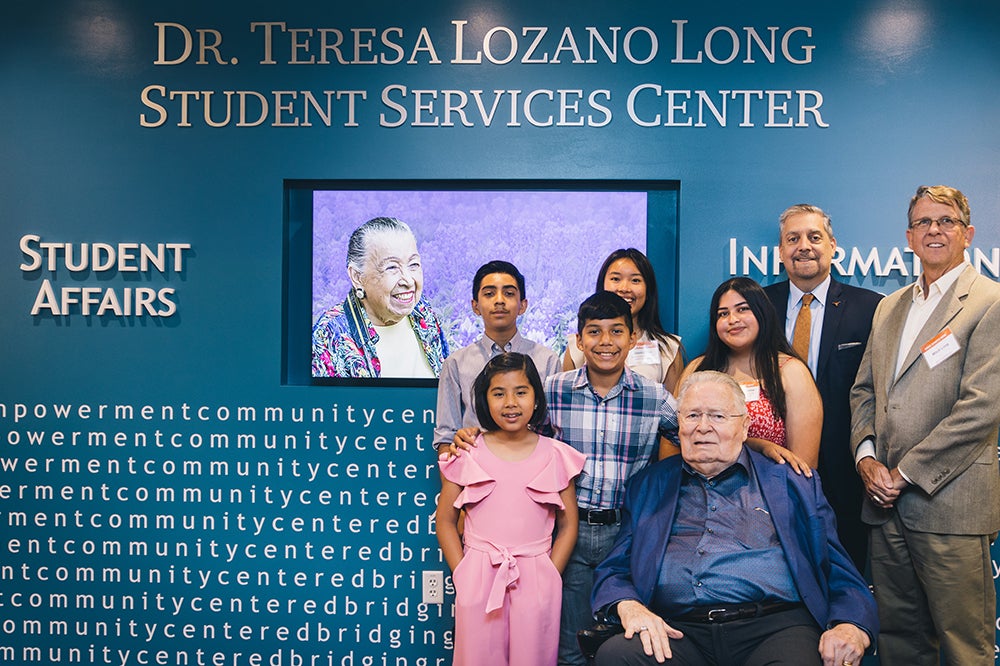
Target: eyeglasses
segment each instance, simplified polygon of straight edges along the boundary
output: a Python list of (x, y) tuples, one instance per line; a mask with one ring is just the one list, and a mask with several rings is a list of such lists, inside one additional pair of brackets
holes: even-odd
[(955, 229), (958, 225), (967, 226), (965, 222), (946, 216), (937, 219), (923, 218), (910, 222), (909, 229), (925, 232), (929, 230), (932, 224), (936, 223), (941, 231), (949, 232)]
[(727, 414), (716, 412), (690, 412), (680, 415), (682, 422), (689, 425), (699, 425), (705, 416), (711, 425), (724, 425), (729, 419), (742, 417), (746, 414)]

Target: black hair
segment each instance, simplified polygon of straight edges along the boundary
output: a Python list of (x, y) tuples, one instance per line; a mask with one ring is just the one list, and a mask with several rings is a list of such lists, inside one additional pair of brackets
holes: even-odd
[(653, 339), (678, 338), (664, 329), (659, 315), (657, 282), (652, 264), (643, 252), (635, 248), (621, 248), (612, 252), (605, 260), (599, 271), (595, 290), (605, 290), (605, 280), (611, 265), (618, 260), (625, 259), (631, 260), (638, 270), (646, 285), (646, 296), (644, 304), (636, 314), (634, 325), (640, 330), (647, 332)]
[(501, 353), (489, 360), (476, 378), (472, 388), (475, 411), (481, 425), (487, 432), (501, 429), (490, 413), (487, 396), (492, 378), (499, 374), (510, 372), (523, 371), (535, 394), (535, 404), (534, 411), (529, 421), (529, 426), (534, 427), (544, 422), (547, 416), (547, 406), (543, 384), (532, 358), (528, 355), (516, 352)]
[(472, 293), (472, 299), (477, 300), (482, 281), (487, 275), (497, 273), (510, 275), (515, 279), (520, 293), (520, 300), (526, 299), (525, 279), (523, 275), (512, 263), (501, 260), (492, 260), (479, 268), (475, 274), (473, 282)]
[(593, 320), (607, 320), (623, 317), (631, 334), (634, 330), (630, 306), (620, 295), (604, 290), (599, 290), (582, 302), (578, 310), (578, 332), (582, 333), (586, 322)]
[(724, 281), (714, 292), (709, 310), (709, 338), (705, 353), (697, 370), (713, 370), (727, 372), (730, 350), (721, 340), (716, 327), (719, 304), (722, 295), (729, 291), (735, 291), (745, 300), (758, 324), (758, 335), (753, 344), (751, 370), (758, 376), (776, 415), (783, 419), (786, 415), (786, 401), (780, 374), (779, 353), (795, 356), (786, 339), (775, 309), (760, 285), (752, 279), (744, 277), (737, 277)]

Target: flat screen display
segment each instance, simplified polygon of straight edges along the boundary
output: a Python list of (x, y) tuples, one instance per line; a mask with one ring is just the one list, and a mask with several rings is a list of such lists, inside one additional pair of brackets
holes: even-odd
[[(663, 309), (663, 301), (675, 276), (677, 181), (286, 181), (284, 381), (291, 384), (344, 384), (435, 385), (434, 377), (391, 376), (371, 361), (372, 345), (365, 335), (378, 320), (380, 297), (395, 310), (414, 304), (403, 328), (414, 328), (412, 345), (434, 366), (435, 354), (443, 356), (480, 338), (483, 324), (471, 309), (473, 276), (485, 262), (498, 259), (512, 262), (525, 277), (528, 309), (518, 322), (519, 333), (561, 354), (575, 329), (578, 304), (594, 291), (597, 273), (605, 258), (616, 248), (634, 247), (648, 253), (656, 271), (661, 294), (661, 319), (673, 322), (673, 302)], [(398, 284), (372, 282), (363, 298), (347, 298), (357, 287), (347, 270), (348, 243), (354, 231), (373, 218), (393, 218), (407, 224), (415, 240), (417, 262), (402, 233), (389, 233), (378, 243), (365, 243), (367, 257), (389, 257), (388, 271), (406, 272)], [(318, 362), (313, 347), (330, 349), (332, 336), (347, 336), (333, 346), (337, 362)], [(324, 333), (313, 336), (318, 321)], [(434, 327), (433, 336), (420, 327)], [(395, 300), (397, 290), (406, 301)]]

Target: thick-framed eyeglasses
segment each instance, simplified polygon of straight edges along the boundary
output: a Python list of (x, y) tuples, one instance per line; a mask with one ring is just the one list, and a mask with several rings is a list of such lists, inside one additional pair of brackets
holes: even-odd
[(928, 231), (935, 222), (941, 231), (949, 232), (960, 226), (967, 226), (964, 221), (947, 216), (936, 219), (928, 218), (923, 218), (910, 222), (909, 229), (924, 232)]
[(696, 412), (692, 411), (680, 415), (682, 422), (689, 425), (697, 425), (701, 423), (703, 418), (707, 418), (709, 423), (716, 426), (725, 424), (729, 419), (738, 418), (745, 416), (744, 414), (726, 414), (718, 412)]

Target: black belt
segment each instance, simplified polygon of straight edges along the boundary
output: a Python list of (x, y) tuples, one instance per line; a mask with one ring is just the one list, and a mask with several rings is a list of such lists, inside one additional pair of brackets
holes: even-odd
[(754, 618), (803, 607), (802, 603), (784, 602), (764, 602), (762, 603), (754, 603), (731, 605), (705, 606), (679, 616), (670, 619), (681, 622), (704, 623), (723, 623), (743, 619)]
[(619, 523), (621, 520), (621, 509), (610, 509), (592, 510), (582, 509), (579, 513), (579, 518), (581, 522), (585, 522), (592, 525), (610, 525)]

